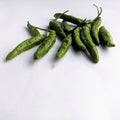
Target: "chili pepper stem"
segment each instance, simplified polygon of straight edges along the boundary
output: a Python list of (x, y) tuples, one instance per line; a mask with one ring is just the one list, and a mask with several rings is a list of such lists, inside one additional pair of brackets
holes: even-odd
[[(73, 31), (79, 27), (80, 27), (80, 24), (78, 24), (78, 25), (68, 32), (68, 34), (72, 33)], [(86, 17), (83, 21), (83, 22), (87, 21), (87, 19)], [(91, 24), (91, 22), (90, 22), (86, 24)]]
[[(98, 8), (98, 6), (94, 4), (92, 5), (95, 6), (97, 9), (97, 14), (98, 14), (96, 18), (95, 19), (99, 17), (101, 15), (102, 11), (102, 7)], [(99, 11), (99, 9), (100, 9), (100, 10)]]
[(34, 27), (36, 28), (44, 31), (50, 32), (51, 30), (50, 29), (46, 29), (38, 27)]
[(64, 14), (70, 11), (68, 10), (67, 10), (60, 15), (54, 19), (55, 21), (59, 18)]

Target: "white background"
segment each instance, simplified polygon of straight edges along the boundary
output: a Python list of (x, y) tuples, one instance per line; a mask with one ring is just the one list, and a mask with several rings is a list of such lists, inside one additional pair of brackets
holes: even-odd
[[(0, 120), (120, 120), (120, 62), (120, 4), (119, 0), (52, 0), (0, 0)], [(81, 52), (75, 53), (71, 47), (68, 53), (60, 61), (56, 62), (53, 59), (61, 42), (58, 40), (48, 54), (40, 60), (36, 61), (33, 60), (33, 55), (37, 48), (36, 47), (18, 56), (14, 59), (8, 62), (5, 62), (5, 58), (8, 53), (19, 43), (26, 39), (31, 37), (26, 28), (27, 21), (29, 20), (31, 24), (42, 27), (47, 27), (49, 22), (53, 18), (53, 14), (57, 12), (63, 12), (70, 9), (69, 14), (83, 18), (94, 19), (97, 13), (96, 9), (93, 4), (103, 7), (102, 20), (102, 25), (105, 25), (110, 32), (114, 40), (116, 47), (114, 48), (103, 49), (99, 45), (98, 49), (100, 58), (98, 65), (93, 63)]]

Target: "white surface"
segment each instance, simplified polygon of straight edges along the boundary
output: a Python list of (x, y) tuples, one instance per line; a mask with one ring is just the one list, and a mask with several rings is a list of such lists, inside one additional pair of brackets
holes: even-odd
[[(120, 63), (120, 4), (119, 0), (108, 0), (104, 1), (94, 0), (30, 0), (0, 0), (0, 120), (120, 120), (120, 72), (119, 74)], [(71, 48), (63, 59), (56, 63), (52, 60), (61, 42), (56, 42), (54, 46), (47, 55), (40, 60), (33, 62), (32, 58), (35, 51), (37, 47), (30, 50), (20, 55), (14, 59), (9, 62), (4, 62), (5, 56), (19, 43), (25, 39), (31, 37), (25, 27), (28, 20), (34, 25), (42, 27), (46, 27), (51, 19), (52, 19), (55, 12), (62, 12), (69, 9), (71, 14), (82, 18), (86, 18), (93, 19), (96, 15), (96, 10), (93, 4), (103, 7), (102, 20), (103, 20), (102, 24), (106, 26), (109, 30), (114, 40), (116, 47), (105, 50), (99, 47), (98, 50), (99, 50), (100, 60), (98, 64), (91, 63), (85, 55), (81, 53), (76, 54)]]

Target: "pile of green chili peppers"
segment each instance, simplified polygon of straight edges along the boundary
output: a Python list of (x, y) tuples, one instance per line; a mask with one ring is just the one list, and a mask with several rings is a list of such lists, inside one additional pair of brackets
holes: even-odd
[[(54, 15), (54, 19), (49, 22), (49, 24), (48, 29), (45, 29), (37, 27), (32, 25), (28, 22), (27, 25), (27, 27), (32, 36), (32, 38), (30, 38), (24, 41), (17, 46), (6, 56), (6, 60), (10, 60), (14, 58), (18, 55), (27, 50), (36, 46), (36, 45), (40, 45), (39, 46), (37, 50), (33, 55), (35, 60), (40, 58), (47, 54), (48, 52), (53, 46), (56, 41), (56, 37), (59, 37), (57, 38), (61, 39), (61, 45), (57, 51), (56, 54), (56, 59), (59, 59), (63, 57), (67, 52), (71, 46), (78, 50), (88, 54), (90, 59), (93, 63), (98, 63), (99, 59), (99, 56), (97, 48), (98, 45), (101, 45), (105, 47), (114, 47), (115, 45), (110, 34), (107, 29), (103, 26), (100, 26), (102, 21), (101, 18), (102, 9), (101, 7), (99, 8), (95, 5), (93, 5), (97, 8), (97, 12), (98, 14), (96, 18), (92, 20), (82, 19), (79, 18), (65, 13), (69, 11), (67, 11), (63, 13), (55, 13)], [(41, 35), (38, 29), (46, 31), (46, 33)], [(58, 21), (60, 19), (63, 21)]]

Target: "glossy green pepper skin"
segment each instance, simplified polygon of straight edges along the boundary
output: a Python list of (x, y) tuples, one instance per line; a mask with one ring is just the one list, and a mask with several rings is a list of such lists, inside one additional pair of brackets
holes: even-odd
[(80, 32), (80, 27), (78, 27), (73, 31), (72, 35), (73, 41), (77, 47), (78, 48), (81, 50), (85, 51), (86, 50), (86, 46), (84, 44), (81, 39)]
[(99, 35), (101, 44), (104, 46), (110, 47), (114, 47), (116, 45), (114, 43), (111, 35), (108, 31), (104, 26), (101, 26), (99, 30)]
[(62, 43), (60, 47), (57, 52), (56, 57), (58, 59), (62, 58), (67, 52), (72, 43), (72, 39), (71, 35), (69, 35), (65, 37), (62, 41)]
[(21, 43), (7, 55), (6, 60), (11, 60), (12, 59), (23, 52), (32, 48), (37, 45), (38, 45), (42, 42), (45, 37), (44, 35), (39, 35), (34, 37), (33, 37), (26, 40)]
[(40, 33), (37, 29), (37, 28), (32, 25), (28, 22), (27, 23), (27, 27), (32, 36), (36, 36), (40, 35)]
[(63, 20), (61, 24), (61, 26), (66, 34), (69, 34), (70, 30), (71, 32), (71, 26), (67, 23), (68, 22)]
[(98, 51), (96, 47), (96, 46), (93, 41), (90, 34), (90, 27), (87, 25), (86, 25), (82, 28), (81, 33), (81, 39), (85, 45), (90, 55), (93, 62), (96, 63), (100, 60), (99, 59)]
[(99, 9), (98, 6), (94, 4), (94, 5), (97, 9), (97, 14), (98, 14), (96, 18), (95, 18), (91, 24), (91, 29), (90, 33), (93, 40), (96, 45), (99, 45), (100, 43), (99, 35), (98, 30), (100, 25), (102, 21), (100, 16), (102, 12), (102, 8), (100, 7)]
[(59, 15), (61, 17), (58, 17), (66, 21), (76, 24), (83, 25), (83, 20), (79, 18), (75, 17), (71, 15), (63, 14), (61, 13), (58, 13), (54, 14), (54, 16), (56, 19)]
[(93, 21), (89, 20), (84, 20), (71, 15), (60, 13), (55, 13), (54, 16), (55, 18), (59, 18), (64, 20), (65, 21), (70, 22), (74, 24), (76, 24), (82, 27), (83, 26), (88, 23), (91, 23)]
[(92, 22), (91, 27), (91, 32), (90, 30), (91, 36), (95, 44), (97, 45), (101, 44), (100, 43), (98, 31), (98, 29), (101, 23), (101, 17), (98, 17)]
[(67, 36), (66, 35), (64, 31), (61, 26), (56, 22), (58, 21), (53, 20), (49, 22), (49, 27), (51, 30), (55, 30), (56, 34), (62, 39), (63, 39)]
[(54, 44), (56, 40), (56, 32), (53, 30), (51, 30), (49, 35), (46, 37), (37, 50), (34, 55), (34, 59), (38, 59), (42, 57), (46, 54), (47, 54), (50, 49), (51, 49)]

